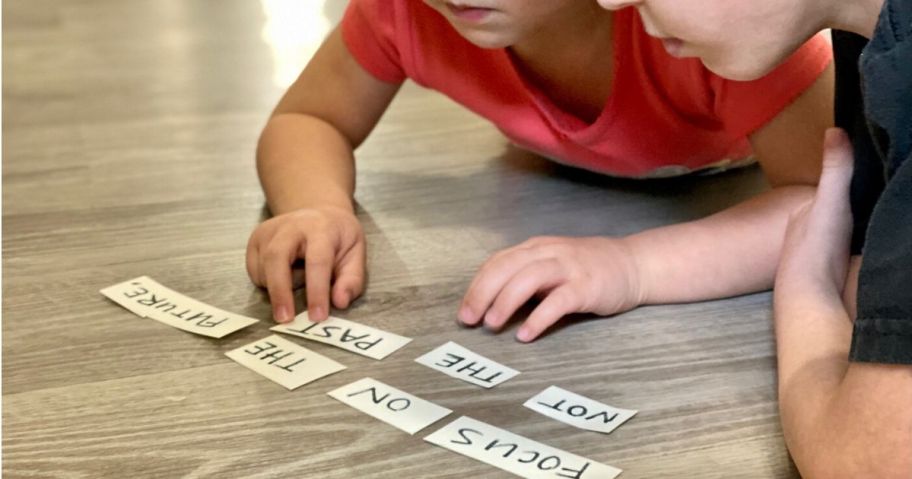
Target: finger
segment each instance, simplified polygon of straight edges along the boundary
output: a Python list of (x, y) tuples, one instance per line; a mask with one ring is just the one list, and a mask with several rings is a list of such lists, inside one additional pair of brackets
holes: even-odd
[(519, 329), (516, 336), (519, 341), (524, 342), (532, 341), (548, 328), (564, 316), (578, 310), (578, 302), (574, 298), (573, 288), (568, 285), (564, 285), (553, 290), (545, 298), (535, 309)]
[(333, 304), (339, 308), (347, 308), (354, 299), (361, 295), (364, 289), (366, 273), (365, 266), (366, 249), (364, 241), (357, 241), (342, 257), (337, 263), (334, 274), (335, 278), (332, 291)]
[(854, 156), (851, 144), (847, 136), (842, 130), (833, 128), (827, 131), (824, 147), (824, 156), (823, 169), (815, 198), (806, 227), (820, 251), (820, 260), (827, 263), (832, 278), (838, 279), (837, 284), (841, 289), (845, 277), (852, 224), (852, 218), (849, 197), (849, 193), (853, 171)]
[[(845, 132), (837, 128), (831, 128), (827, 130), (824, 145), (824, 153), (823, 168), (815, 199), (815, 209), (821, 210), (815, 214), (843, 220), (845, 215), (849, 210), (848, 194), (852, 178), (854, 158), (852, 146)], [(833, 224), (833, 226), (841, 226), (841, 224)]]
[(264, 282), (260, 273), (260, 267), (258, 242), (255, 238), (255, 235), (251, 235), (251, 237), (248, 241), (245, 256), (247, 273), (253, 283), (257, 286), (264, 287)]
[(273, 315), (276, 321), (282, 323), (291, 321), (294, 316), (294, 302), (292, 288), (291, 264), (295, 261), (298, 244), (292, 240), (285, 240), (275, 237), (263, 254), (261, 259), (262, 269), (273, 310)]
[(501, 329), (506, 322), (519, 308), (533, 297), (536, 293), (551, 290), (565, 279), (558, 261), (553, 259), (546, 259), (531, 263), (520, 270), (511, 278), (507, 282), (495, 299), (492, 305), (485, 315), (484, 320), (485, 326), (495, 331)]
[(463, 299), (458, 315), (459, 320), (466, 325), (475, 325), (481, 320), (506, 282), (531, 261), (538, 259), (540, 253), (538, 249), (515, 247), (497, 253), (485, 262), (471, 282)]
[(305, 257), (305, 278), (308, 314), (311, 321), (322, 321), (328, 317), (329, 305), (329, 295), (331, 276), (335, 254), (334, 248), (330, 242), (322, 239), (314, 239), (307, 242)]

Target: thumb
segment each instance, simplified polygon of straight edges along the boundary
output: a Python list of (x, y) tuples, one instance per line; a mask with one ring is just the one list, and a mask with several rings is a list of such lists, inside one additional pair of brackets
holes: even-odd
[(832, 217), (849, 212), (849, 186), (852, 181), (852, 174), (854, 159), (852, 144), (844, 131), (838, 128), (829, 128), (823, 141), (823, 170), (820, 175), (820, 181), (817, 186), (817, 194), (814, 200), (814, 210), (820, 209), (824, 211), (815, 211), (814, 216), (822, 215)]
[(824, 144), (823, 167), (814, 202), (808, 217), (807, 231), (822, 256), (818, 257), (826, 263), (819, 266), (829, 270), (829, 275), (840, 289), (845, 279), (852, 226), (852, 217), (849, 199), (849, 194), (853, 171), (854, 158), (852, 146), (845, 132), (837, 128), (827, 129)]

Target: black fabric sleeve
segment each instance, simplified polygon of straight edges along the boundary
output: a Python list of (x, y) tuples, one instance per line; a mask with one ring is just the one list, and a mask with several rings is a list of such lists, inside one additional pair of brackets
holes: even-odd
[(847, 132), (852, 142), (855, 154), (855, 168), (851, 186), (850, 194), (853, 217), (853, 228), (851, 251), (853, 255), (861, 254), (863, 248), (870, 215), (884, 186), (882, 162), (869, 134), (867, 120), (864, 114), (864, 107), (859, 69), (859, 58), (868, 41), (865, 37), (849, 32), (834, 30), (832, 34), (836, 77), (835, 96), (835, 125)]
[(912, 157), (902, 164), (891, 179), (876, 206), (871, 217), (859, 279), (859, 287), (857, 301), (857, 314), (849, 359), (853, 361), (903, 364), (912, 364)]
[[(878, 176), (885, 186), (870, 214), (864, 243), (857, 301), (857, 315), (849, 360), (881, 363), (912, 364), (912, 3), (907, 0), (887, 0), (882, 9), (874, 35), (862, 53), (860, 68), (869, 139), (876, 149), (878, 162), (856, 150), (856, 180), (869, 182), (872, 189), (877, 185)], [(853, 203), (859, 198), (853, 195)]]

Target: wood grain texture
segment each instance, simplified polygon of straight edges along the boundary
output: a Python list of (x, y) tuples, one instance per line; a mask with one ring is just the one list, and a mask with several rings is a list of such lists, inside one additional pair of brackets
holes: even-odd
[[(459, 301), (477, 267), (492, 252), (536, 235), (623, 234), (714, 212), (766, 188), (759, 170), (751, 169), (715, 177), (641, 182), (614, 180), (565, 168), (510, 147), (496, 129), (437, 94), (408, 84), (360, 151), (357, 199), (369, 246), (370, 285), (352, 309), (334, 314), (414, 338), (409, 345), (380, 363), (324, 345), (292, 339), (349, 367), (291, 393), (226, 359), (224, 352), (269, 334), (269, 302), (246, 276), (243, 258), (247, 235), (263, 217), (263, 197), (255, 177), (253, 154), (257, 134), (281, 90), (273, 78), (279, 57), (263, 35), (269, 11), (283, 2), (236, 0), (12, 0), (3, 3), (3, 472), (5, 477), (478, 478), (512, 477), (501, 471), (421, 441), (442, 422), (412, 437), (332, 400), (325, 392), (367, 376), (512, 432), (625, 469), (624, 478), (689, 477), (700, 478), (795, 477), (778, 426), (769, 294), (699, 304), (646, 307), (608, 319), (575, 318), (531, 346), (514, 342), (515, 322), (503, 334), (460, 328), (453, 322)], [(143, 274), (196, 299), (264, 321), (220, 341), (197, 337), (133, 315), (101, 297), (98, 289)], [(608, 436), (576, 430), (520, 406), (525, 400), (553, 384), (619, 407), (639, 409), (639, 415)], [(488, 392), (414, 363), (413, 359), (450, 339), (523, 373)], [(338, 20), (345, 2), (327, 0), (326, 20)]]

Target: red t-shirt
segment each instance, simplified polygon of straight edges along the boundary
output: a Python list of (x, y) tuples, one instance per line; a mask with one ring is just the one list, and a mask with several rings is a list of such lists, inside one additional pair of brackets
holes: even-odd
[(599, 117), (590, 124), (560, 109), (521, 75), (505, 49), (482, 49), (460, 36), (444, 17), (419, 0), (351, 0), (342, 22), (342, 34), (348, 49), (363, 68), (381, 81), (401, 82), (408, 78), (420, 85), (439, 91), (494, 123), (514, 144), (563, 163), (615, 176), (667, 176), (710, 167), (731, 165), (751, 157), (747, 136), (771, 120), (814, 82), (833, 58), (828, 40), (818, 35), (766, 77), (750, 82), (728, 81), (708, 71), (697, 58), (679, 59), (670, 56), (659, 41), (647, 35), (634, 8), (625, 8), (614, 13), (615, 75), (610, 96)]

